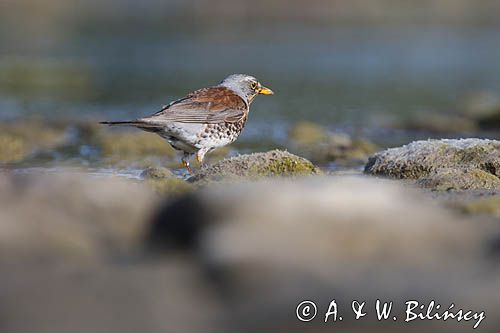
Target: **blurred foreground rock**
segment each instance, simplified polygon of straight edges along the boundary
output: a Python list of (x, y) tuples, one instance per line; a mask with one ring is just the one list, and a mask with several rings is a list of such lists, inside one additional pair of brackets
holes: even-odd
[(402, 147), (388, 149), (372, 156), (364, 170), (370, 174), (387, 176), (393, 178), (418, 180), (419, 184), (435, 190), (470, 190), (475, 189), (500, 190), (500, 142), (493, 140), (470, 139), (452, 140), (445, 139), (441, 140), (416, 141)]
[[(500, 256), (498, 248), (500, 226), (487, 219), (473, 219), (447, 210), (420, 193), (400, 186), (397, 182), (363, 177), (312, 177), (291, 181), (287, 179), (240, 184), (216, 184), (163, 203), (158, 210), (152, 208), (151, 193), (138, 185), (116, 180), (79, 178), (40, 180), (3, 176), (0, 188), (0, 214), (2, 257), (12, 260), (1, 260), (0, 311), (2, 333), (38, 333), (92, 332), (96, 333), (177, 332), (264, 332), (348, 332), (471, 332), (474, 321), (416, 321), (404, 324), (404, 301), (415, 299), (427, 302), (434, 300), (446, 308), (453, 302), (459, 308), (486, 311), (487, 316), (477, 331), (496, 333), (500, 325), (500, 296), (495, 291), (500, 281), (500, 271), (495, 268)], [(316, 301), (318, 316), (311, 322), (299, 322), (295, 314), (296, 306), (304, 300)], [(378, 322), (374, 317), (376, 299), (394, 302), (394, 313), (399, 319)], [(83, 248), (93, 248), (94, 265), (83, 264), (78, 251), (67, 251), (58, 241), (89, 244)], [(337, 301), (343, 321), (324, 323), (324, 315), (332, 298)], [(366, 301), (367, 317), (355, 322), (350, 306), (351, 300)], [(49, 259), (65, 265), (46, 265)], [(61, 237), (69, 231), (73, 237)]]
[(305, 176), (319, 174), (320, 170), (309, 161), (303, 158), (284, 151), (276, 150), (265, 152), (242, 155), (226, 159), (211, 165), (202, 168), (195, 173), (189, 180), (191, 182), (203, 184), (220, 181), (254, 180), (271, 177), (282, 177)]
[[(225, 304), (223, 331), (264, 332), (287, 332), (291, 331), (328, 332), (334, 324), (337, 331), (366, 332), (376, 329), (387, 332), (414, 331), (469, 331), (472, 324), (430, 321), (403, 324), (401, 316), (397, 324), (392, 321), (378, 323), (374, 317), (375, 299), (394, 300), (395, 312), (402, 314), (404, 302), (411, 299), (434, 300), (447, 307), (451, 302), (468, 309), (489, 309), (490, 317), (481, 329), (493, 332), (500, 324), (495, 314), (499, 314), (500, 296), (490, 297), (494, 286), (500, 282), (500, 272), (486, 268), (499, 258), (490, 256), (495, 245), (492, 230), (498, 235), (499, 227), (464, 218), (444, 209), (420, 194), (400, 187), (393, 182), (370, 179), (369, 178), (314, 178), (293, 183), (284, 181), (208, 188), (166, 205), (157, 218), (149, 236), (149, 247), (156, 252), (163, 251), (166, 261), (175, 248), (194, 253), (205, 269), (206, 276)], [(295, 306), (303, 300), (314, 300), (318, 306), (318, 317), (310, 323), (299, 323), (295, 317)], [(332, 298), (338, 302), (344, 322), (324, 324), (324, 315)], [(363, 321), (354, 321), (350, 308), (351, 300), (367, 301), (368, 317)]]
[(157, 200), (153, 194), (144, 187), (121, 179), (92, 178), (84, 174), (46, 175), (25, 174), (11, 175), (0, 172), (0, 261), (8, 261), (26, 259), (35, 261), (56, 258), (72, 261), (99, 261), (132, 250), (140, 240), (146, 218)]

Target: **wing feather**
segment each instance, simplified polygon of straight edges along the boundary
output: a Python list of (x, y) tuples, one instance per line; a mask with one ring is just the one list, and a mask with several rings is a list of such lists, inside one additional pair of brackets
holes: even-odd
[(248, 107), (245, 101), (232, 91), (224, 87), (212, 87), (198, 90), (182, 98), (171, 103), (158, 112), (149, 117), (143, 118), (141, 120), (149, 123), (160, 124), (168, 122), (195, 123), (219, 123), (228, 122), (230, 123), (239, 121), (245, 118), (248, 112)]

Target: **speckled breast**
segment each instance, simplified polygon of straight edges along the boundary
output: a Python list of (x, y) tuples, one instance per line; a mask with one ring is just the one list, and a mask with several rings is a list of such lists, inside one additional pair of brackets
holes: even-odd
[(195, 145), (196, 147), (201, 148), (215, 148), (227, 145), (235, 141), (238, 137), (242, 131), (246, 123), (247, 117), (245, 117), (238, 122), (211, 124), (206, 124), (204, 130), (200, 133), (199, 138)]

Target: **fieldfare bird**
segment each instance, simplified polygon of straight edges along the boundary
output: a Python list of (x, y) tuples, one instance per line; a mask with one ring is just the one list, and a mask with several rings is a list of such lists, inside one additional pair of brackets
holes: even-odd
[(255, 77), (242, 74), (233, 74), (224, 79), (219, 85), (200, 89), (190, 93), (186, 96), (170, 103), (154, 114), (150, 116), (130, 121), (111, 121), (101, 122), (101, 124), (134, 126), (146, 131), (156, 133), (167, 141), (175, 149), (183, 152), (182, 163), (192, 174), (189, 160), (194, 153), (198, 162), (202, 165), (205, 154), (216, 148), (222, 147), (235, 141), (242, 131), (248, 118), (249, 106), (258, 94), (272, 95), (273, 91), (261, 85)]

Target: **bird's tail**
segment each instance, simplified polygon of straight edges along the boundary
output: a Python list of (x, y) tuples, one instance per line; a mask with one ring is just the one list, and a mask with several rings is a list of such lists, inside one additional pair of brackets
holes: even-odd
[(118, 125), (127, 126), (137, 126), (145, 123), (142, 122), (137, 120), (132, 120), (134, 121), (103, 121), (98, 123), (112, 126), (120, 126)]
[(140, 119), (136, 119), (138, 120), (126, 121), (108, 121), (98, 122), (101, 124), (112, 126), (133, 126), (146, 131), (151, 132), (157, 132), (161, 130), (162, 126), (161, 124), (156, 124), (146, 120)]

